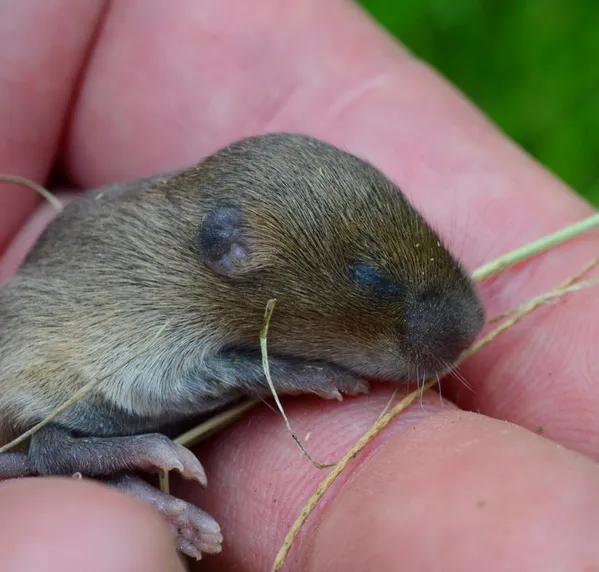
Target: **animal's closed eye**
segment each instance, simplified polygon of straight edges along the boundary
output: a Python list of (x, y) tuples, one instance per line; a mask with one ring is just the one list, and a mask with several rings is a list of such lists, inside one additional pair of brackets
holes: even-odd
[(350, 264), (350, 276), (353, 281), (360, 286), (374, 291), (380, 294), (391, 295), (396, 295), (402, 292), (402, 287), (400, 283), (383, 275), (375, 268), (369, 264), (357, 262)]

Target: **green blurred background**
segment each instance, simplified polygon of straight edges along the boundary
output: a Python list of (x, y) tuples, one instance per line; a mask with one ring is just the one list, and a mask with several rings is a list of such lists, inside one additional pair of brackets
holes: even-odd
[(491, 117), (505, 132), (577, 191), (599, 206), (599, 0), (360, 0), (362, 4), (377, 20), (416, 54), (433, 65)]

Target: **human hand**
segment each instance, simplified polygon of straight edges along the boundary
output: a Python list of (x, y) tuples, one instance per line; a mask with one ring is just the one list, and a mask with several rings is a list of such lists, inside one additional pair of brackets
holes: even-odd
[[(0, 100), (1, 147), (0, 170), (43, 180), (57, 153), (75, 182), (84, 188), (185, 166), (234, 139), (266, 130), (303, 131), (368, 158), (397, 182), (470, 268), (590, 214), (589, 207), (496, 131), (468, 102), (374, 27), (354, 5), (342, 0), (291, 2), (248, 0), (243, 9), (231, 0), (171, 3), (158, 0), (113, 3), (102, 24), (100, 2), (28, 0), (12, 6), (0, 19), (4, 86)], [(443, 385), (444, 405), (433, 392), (398, 418), (354, 462), (327, 495), (297, 539), (287, 570), (579, 570), (599, 564), (599, 547), (595, 539), (599, 523), (599, 399), (595, 353), (599, 301), (592, 291), (582, 291), (533, 315), (468, 361), (462, 370), (474, 392), (449, 378)], [(289, 527), (324, 475), (302, 458), (277, 414), (261, 408), (195, 451), (208, 472), (209, 488), (201, 492), (181, 484), (178, 492), (218, 518), (225, 536), (224, 553), (203, 560), (205, 569), (267, 571)], [(3, 562), (19, 562), (32, 543), (52, 539), (45, 554), (46, 571), (76, 566), (72, 528), (92, 530), (96, 522), (130, 522), (130, 550), (154, 563), (170, 557), (170, 545), (153, 542), (161, 526), (132, 501), (112, 502), (118, 494), (87, 483), (33, 482), (6, 483), (0, 490), (0, 506), (6, 531), (23, 523), (20, 536), (0, 545)], [(315, 457), (323, 461), (337, 460), (374, 422), (389, 397), (389, 388), (378, 388), (366, 397), (335, 403), (305, 398), (284, 401), (293, 427)], [(483, 287), (489, 317), (556, 285), (597, 255), (598, 238), (590, 235), (498, 276)], [(32, 192), (3, 186), (0, 190), (0, 242), (11, 245), (0, 265), (0, 277), (11, 273), (50, 212), (46, 207), (32, 213), (37, 200)], [(72, 498), (70, 509), (29, 530), (17, 514), (37, 514), (39, 507), (61, 506)], [(118, 553), (119, 539), (99, 532), (86, 537), (96, 553)], [(136, 531), (149, 525), (146, 547), (136, 543)], [(544, 437), (533, 434), (540, 425)]]

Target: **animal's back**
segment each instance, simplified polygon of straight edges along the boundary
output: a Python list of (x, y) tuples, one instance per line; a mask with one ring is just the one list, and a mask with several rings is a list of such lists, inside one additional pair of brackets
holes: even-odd
[[(164, 184), (170, 176), (160, 176), (99, 189), (68, 205), (39, 238), (19, 270), (0, 290), (0, 425), (0, 434), (11, 434), (43, 418), (85, 384), (109, 374), (133, 356), (149, 348), (154, 338), (158, 350), (146, 352), (116, 375), (99, 384), (95, 399), (134, 416), (152, 414), (136, 403), (136, 393), (156, 392), (156, 403), (145, 408), (159, 408), (160, 359), (169, 359), (156, 335), (162, 326), (178, 327), (182, 345), (189, 344), (184, 338), (190, 324), (194, 322), (194, 309), (188, 298), (190, 283), (194, 279), (190, 237), (185, 234), (180, 207), (165, 200)], [(88, 425), (94, 407), (74, 407), (60, 418), (74, 429)], [(103, 419), (94, 419), (101, 434)]]

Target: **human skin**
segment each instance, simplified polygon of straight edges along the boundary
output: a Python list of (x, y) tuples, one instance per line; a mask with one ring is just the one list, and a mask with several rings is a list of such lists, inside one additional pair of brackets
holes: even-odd
[[(366, 157), (397, 182), (469, 268), (589, 215), (591, 208), (501, 134), (469, 103), (434, 72), (392, 41), (353, 4), (343, 0), (245, 0), (192, 1), (132, 0), (107, 7), (91, 0), (0, 0), (0, 172), (19, 174), (43, 182), (58, 157), (75, 185), (83, 189), (120, 179), (142, 176), (188, 165), (234, 139), (266, 130), (303, 131)], [(540, 310), (468, 361), (461, 370), (472, 390), (452, 378), (443, 382), (443, 402), (433, 392), (397, 419), (360, 455), (329, 491), (297, 539), (286, 569), (324, 572), (340, 570), (546, 570), (599, 570), (599, 467), (599, 367), (596, 357), (599, 298), (589, 289)], [(324, 475), (302, 458), (278, 415), (264, 406), (196, 450), (209, 476), (206, 492), (179, 483), (177, 493), (207, 509), (220, 521), (225, 537), (223, 554), (203, 560), (198, 569), (267, 571), (289, 527)], [(33, 547), (44, 547), (40, 571), (80, 570), (83, 551), (101, 555), (94, 570), (176, 570), (174, 551), (161, 520), (144, 506), (91, 482), (29, 479), (0, 485), (0, 560), (3, 571), (22, 570)], [(391, 391), (377, 386), (369, 396), (332, 403), (306, 398), (284, 400), (290, 421), (313, 455), (323, 462), (337, 459), (375, 422)], [(599, 236), (592, 233), (482, 284), (487, 313), (490, 317), (562, 282), (597, 255)], [(51, 213), (33, 192), (4, 184), (0, 189), (0, 282), (12, 273)]]

